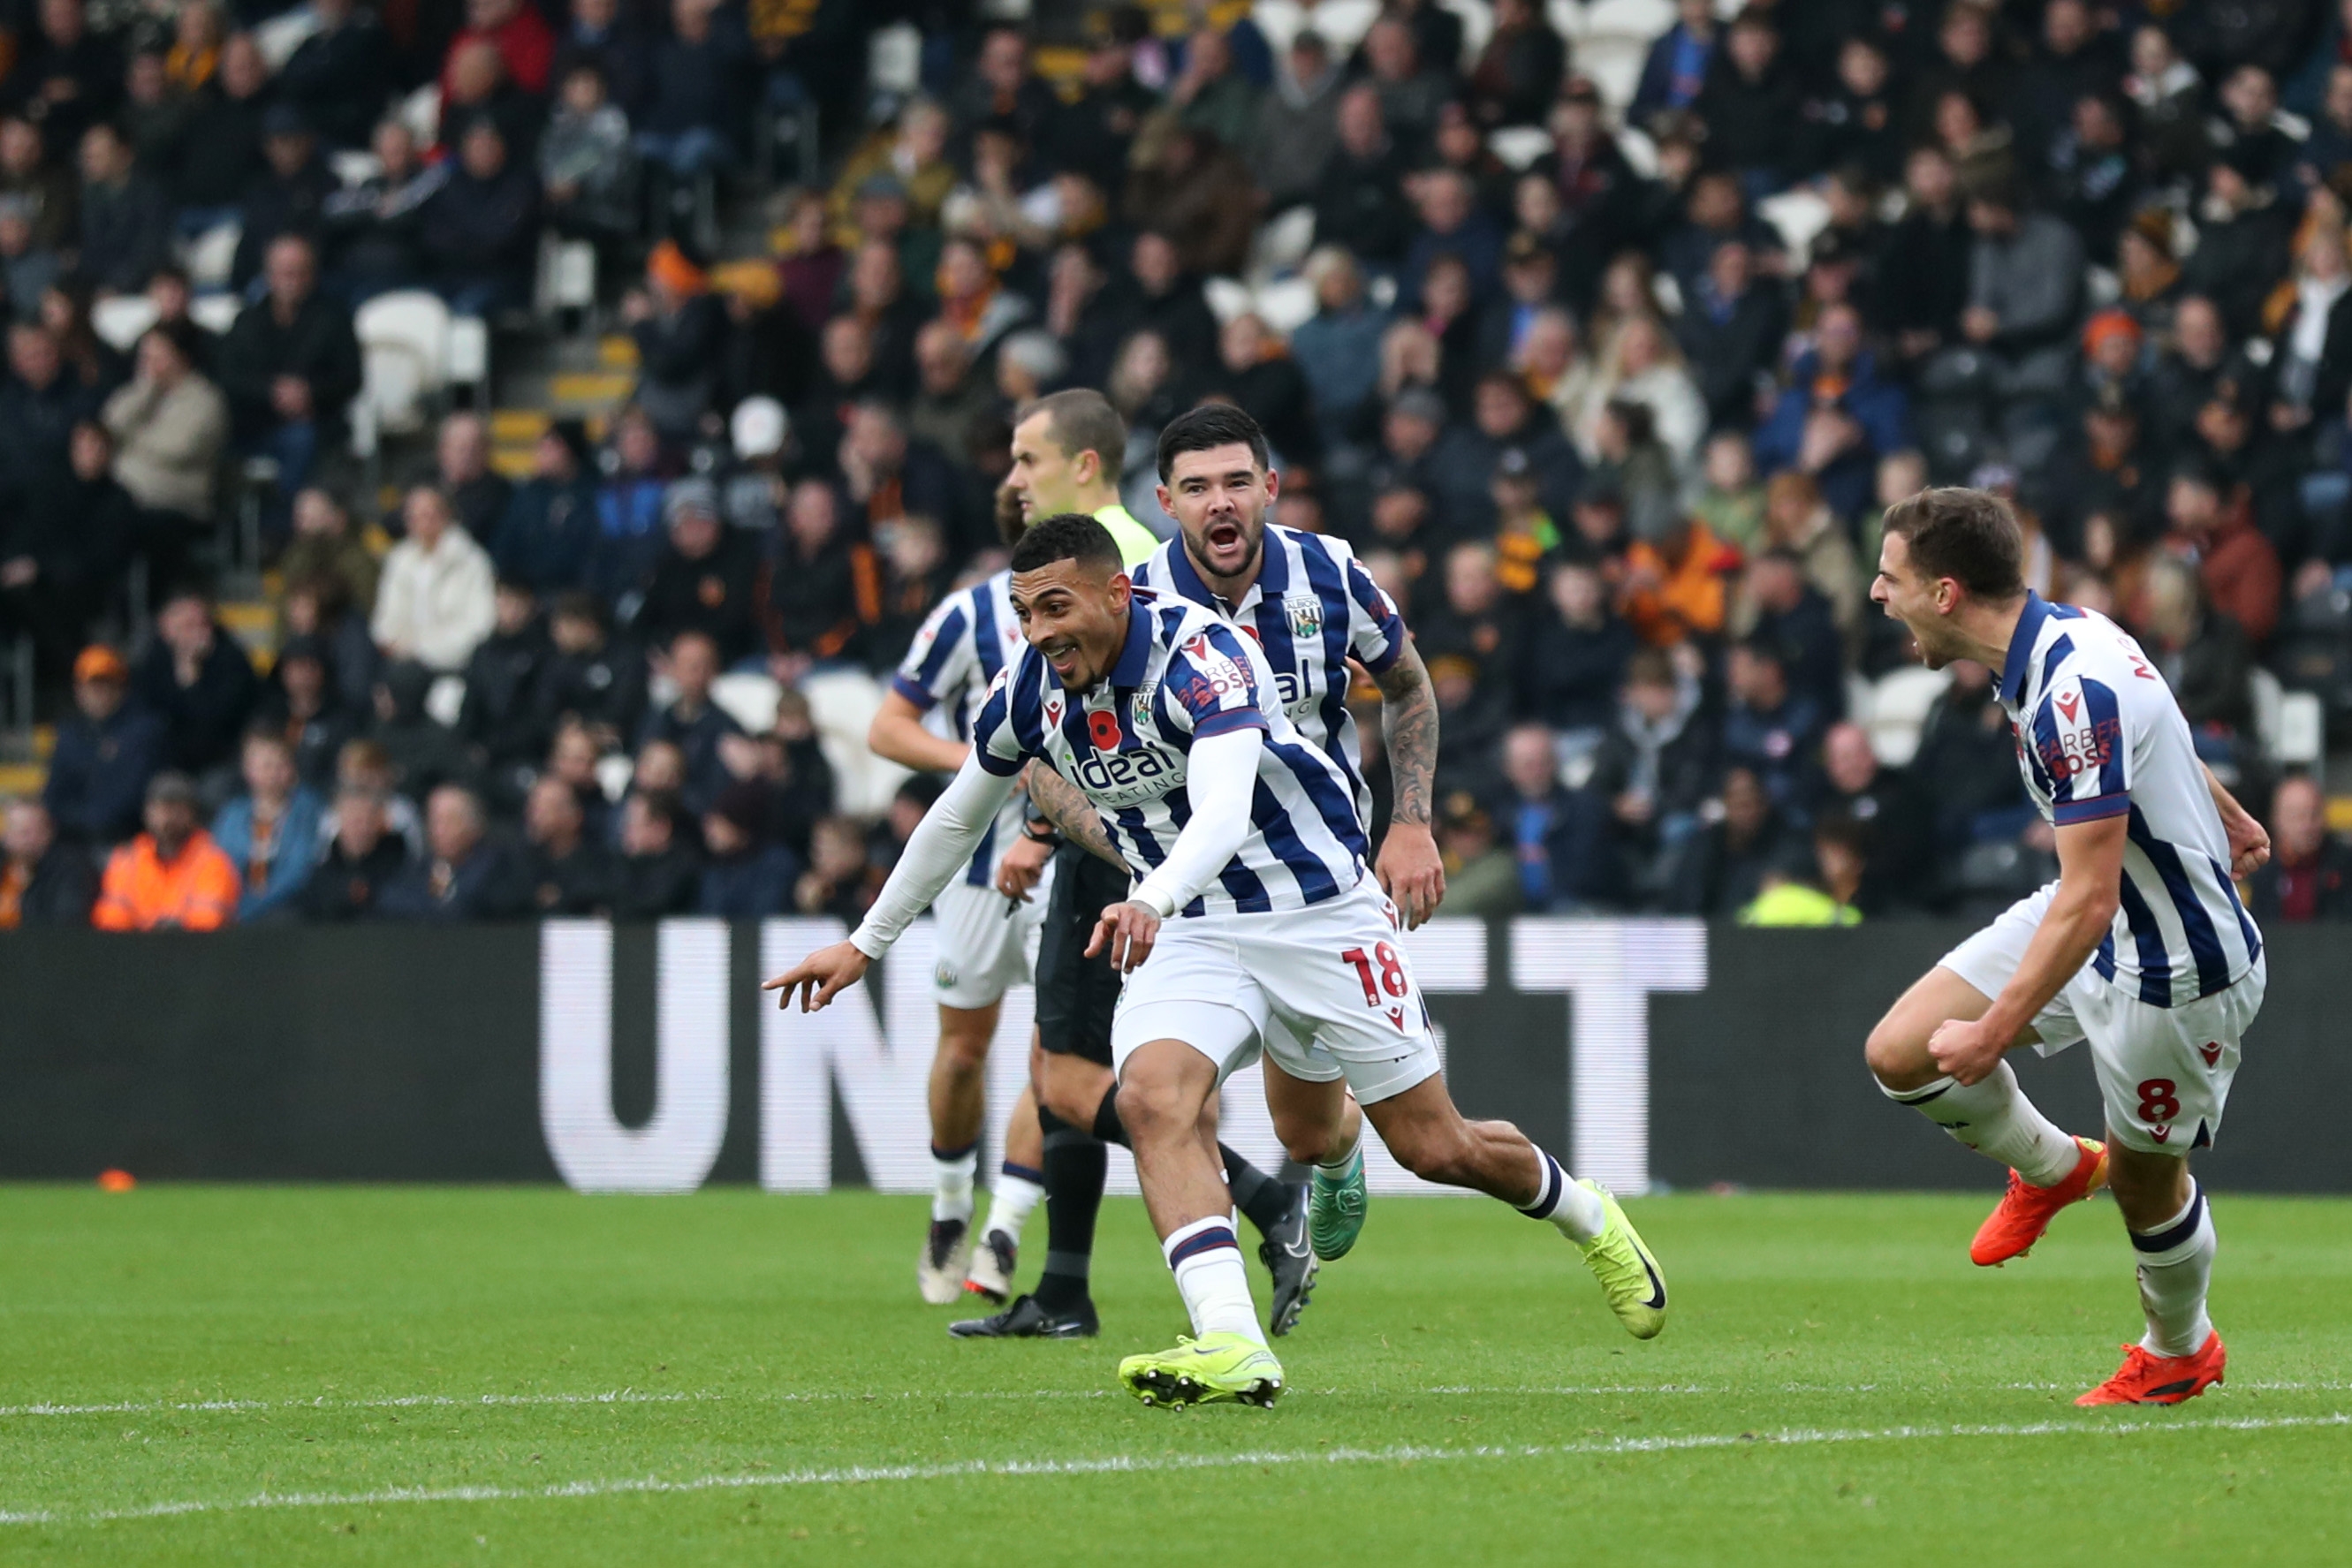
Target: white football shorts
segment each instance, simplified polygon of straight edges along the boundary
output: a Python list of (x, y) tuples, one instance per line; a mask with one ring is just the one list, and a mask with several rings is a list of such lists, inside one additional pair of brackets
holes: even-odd
[(1162, 923), (1152, 953), (1125, 981), (1114, 1019), (1111, 1048), (1117, 1066), (1144, 1043), (1161, 1039), (1182, 1040), (1218, 1064), (1220, 1080), (1261, 1055), (1300, 1081), (1327, 1082), (1344, 1079), (1363, 1104), (1391, 1098), (1436, 1075), (1443, 1066), (1425, 1007), (1402, 947), (1396, 909), (1369, 875), (1348, 894), (1302, 910), (1172, 918)]
[(1010, 988), (1033, 983), (1040, 935), (1051, 889), (1051, 864), (1025, 904), (1014, 904), (993, 888), (959, 881), (941, 890), (931, 908), (938, 928), (933, 989), (936, 1001), (945, 1007), (972, 1011), (997, 1003)]
[[(2266, 987), (2266, 956), (2258, 956), (2250, 971), (2224, 990), (2179, 1007), (2151, 1006), (2086, 964), (2032, 1020), (2045, 1058), (2087, 1039), (2101, 1091), (2109, 1135), (2141, 1152), (2179, 1155), (2211, 1145), (2218, 1134), (2244, 1033), (2257, 1015)], [(2020, 901), (1944, 957), (1940, 963), (1989, 998), (1996, 997), (2015, 973), (2056, 889), (2053, 883)]]

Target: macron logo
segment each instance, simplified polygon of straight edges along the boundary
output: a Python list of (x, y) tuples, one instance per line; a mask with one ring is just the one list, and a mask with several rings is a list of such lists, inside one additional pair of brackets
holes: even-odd
[(2058, 695), (2054, 701), (2065, 721), (2070, 724), (2074, 722), (2081, 700), (2079, 692)]

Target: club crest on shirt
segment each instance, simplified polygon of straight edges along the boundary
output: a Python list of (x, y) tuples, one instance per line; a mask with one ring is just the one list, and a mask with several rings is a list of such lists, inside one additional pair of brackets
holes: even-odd
[(1294, 637), (1300, 639), (1317, 639), (1321, 636), (1323, 628), (1323, 608), (1320, 596), (1313, 592), (1297, 592), (1285, 595), (1283, 606)]

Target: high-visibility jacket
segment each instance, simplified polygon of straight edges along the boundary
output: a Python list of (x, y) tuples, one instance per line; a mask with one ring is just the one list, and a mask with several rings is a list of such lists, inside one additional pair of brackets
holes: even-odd
[(237, 868), (207, 833), (198, 829), (169, 862), (161, 857), (152, 835), (144, 833), (111, 852), (91, 922), (99, 929), (120, 931), (166, 929), (214, 930), (232, 922), (241, 891)]

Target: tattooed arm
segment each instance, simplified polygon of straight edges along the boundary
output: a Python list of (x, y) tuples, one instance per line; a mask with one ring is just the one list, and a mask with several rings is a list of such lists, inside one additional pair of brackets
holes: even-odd
[(1034, 761), (1028, 771), (1029, 798), (1038, 812), (1053, 821), (1069, 841), (1124, 871), (1131, 870), (1110, 839), (1092, 804), (1080, 790), (1054, 769)]
[(1391, 818), (1374, 868), (1386, 893), (1400, 904), (1409, 928), (1416, 927), (1434, 914), (1444, 894), (1444, 872), (1431, 828), (1433, 784), (1438, 743), (1439, 716), (1427, 670), (1416, 648), (1408, 642), (1402, 653), (1376, 680), (1382, 697), (1382, 721), (1392, 794)]

